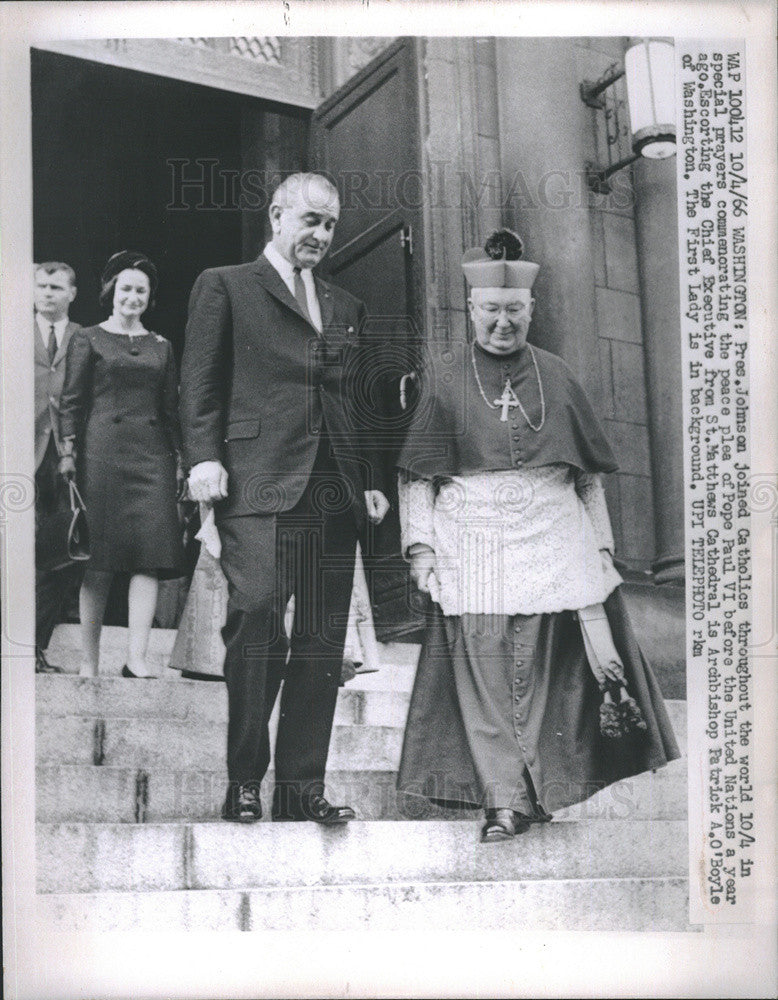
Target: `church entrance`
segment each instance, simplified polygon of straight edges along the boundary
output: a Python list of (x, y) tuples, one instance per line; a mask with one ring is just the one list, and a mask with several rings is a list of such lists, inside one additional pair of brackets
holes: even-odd
[[(409, 369), (415, 346), (423, 335), (425, 310), (422, 158), (418, 90), (418, 43), (412, 39), (395, 42), (315, 109), (286, 103), (177, 79), (175, 66), (169, 76), (52, 51), (32, 50), (34, 252), (36, 261), (58, 259), (72, 264), (78, 277), (78, 294), (70, 314), (75, 321), (88, 326), (104, 318), (98, 303), (100, 270), (110, 255), (123, 248), (145, 251), (159, 266), (160, 282), (155, 309), (148, 319), (152, 328), (170, 340), (180, 361), (190, 289), (202, 269), (254, 259), (268, 238), (267, 196), (281, 175), (310, 168), (332, 173), (342, 190), (343, 206), (335, 243), (322, 271), (367, 302), (378, 375), (368, 395), (392, 417), (393, 429), (384, 440), (387, 471), (391, 473), (403, 425), (399, 382)], [(421, 621), (405, 563), (400, 559), (396, 491), (388, 518), (369, 540), (365, 554), (377, 633), (382, 640), (407, 635)], [(107, 624), (126, 625), (126, 596), (118, 581), (105, 618)], [(158, 608), (158, 625), (175, 626), (183, 597), (167, 586), (172, 598), (168, 610)]]
[[(203, 269), (252, 259), (260, 252), (267, 237), (267, 188), (281, 174), (306, 168), (310, 112), (253, 97), (55, 53), (33, 50), (31, 56), (33, 155), (33, 224), (35, 261), (62, 260), (74, 266), (79, 291), (71, 309), (71, 319), (88, 326), (106, 318), (99, 305), (100, 272), (108, 257), (123, 248), (146, 252), (159, 267), (160, 283), (149, 326), (172, 342), (179, 362), (183, 348), (188, 299), (194, 280)], [(162, 583), (155, 622), (162, 627), (176, 627), (186, 593), (186, 580)], [(116, 576), (104, 618), (107, 625), (126, 625), (128, 579)], [(78, 621), (76, 598), (67, 619)]]
[(155, 310), (148, 318), (155, 330), (172, 341), (180, 359), (190, 290), (197, 275), (207, 267), (231, 264), (256, 257), (266, 237), (267, 207), (264, 188), (279, 174), (306, 168), (310, 111), (252, 97), (46, 51), (32, 50), (34, 259), (62, 259), (75, 267), (79, 291), (71, 311), (72, 319), (85, 325), (103, 319), (98, 303), (100, 270), (110, 255), (123, 248), (144, 251), (159, 265), (160, 283)]

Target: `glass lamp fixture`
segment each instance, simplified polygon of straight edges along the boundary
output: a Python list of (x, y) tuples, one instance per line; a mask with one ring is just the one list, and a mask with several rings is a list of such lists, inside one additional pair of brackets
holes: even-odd
[(675, 60), (673, 43), (663, 40), (643, 39), (625, 52), (625, 66), (628, 101), (632, 134), (632, 146), (635, 153), (651, 159), (662, 159), (675, 154), (675, 91), (674, 84)]
[(584, 81), (580, 86), (581, 99), (587, 106), (600, 110), (605, 109), (604, 91), (626, 75), (627, 99), (630, 117), (632, 154), (606, 167), (588, 164), (587, 173), (590, 188), (599, 193), (609, 193), (608, 178), (640, 157), (663, 159), (676, 153), (675, 98), (674, 76), (675, 72), (674, 46), (670, 40), (644, 38), (630, 46), (625, 53), (624, 67), (615, 64), (597, 81)]

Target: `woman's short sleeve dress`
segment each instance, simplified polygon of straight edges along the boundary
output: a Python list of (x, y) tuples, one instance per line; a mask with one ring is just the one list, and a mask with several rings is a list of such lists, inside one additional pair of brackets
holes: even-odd
[(93, 570), (121, 572), (156, 572), (167, 577), (180, 574), (183, 559), (181, 533), (176, 502), (176, 452), (180, 450), (180, 430), (177, 413), (177, 377), (171, 342), (151, 332), (132, 338), (108, 332), (98, 325), (77, 331), (69, 342), (65, 380), (60, 407), (60, 429), (63, 437), (76, 437), (78, 479), (87, 509), (91, 554), (89, 565)]

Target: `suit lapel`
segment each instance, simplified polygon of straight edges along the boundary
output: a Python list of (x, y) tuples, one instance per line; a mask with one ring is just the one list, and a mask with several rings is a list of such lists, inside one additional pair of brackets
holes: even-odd
[(297, 302), (278, 272), (262, 253), (256, 261), (255, 272), (266, 290), (279, 301), (310, 325), (310, 321), (302, 312)]
[(34, 341), (34, 356), (36, 365), (41, 365), (47, 368), (51, 367), (50, 366), (47, 349), (44, 343), (36, 318), (33, 319)]
[[(36, 364), (40, 364), (48, 368), (52, 366), (49, 360), (47, 348), (43, 341), (42, 335), (36, 320), (34, 318), (33, 325), (34, 329), (35, 357)], [(58, 348), (53, 361), (53, 366), (57, 366), (66, 356), (68, 344), (73, 332), (79, 328), (77, 323), (69, 322), (66, 327), (63, 335), (61, 343)]]
[(327, 329), (331, 326), (334, 313), (334, 296), (329, 285), (317, 276), (314, 275), (315, 286), (320, 307), (323, 331), (326, 333)]
[(73, 332), (78, 328), (77, 324), (70, 322), (66, 326), (61, 343), (57, 350), (54, 360), (54, 366), (58, 365), (66, 356), (68, 344)]

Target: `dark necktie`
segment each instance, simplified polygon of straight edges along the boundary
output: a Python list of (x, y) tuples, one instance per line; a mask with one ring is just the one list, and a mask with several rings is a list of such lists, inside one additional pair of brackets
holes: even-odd
[(294, 266), (294, 291), (295, 297), (302, 313), (311, 325), (314, 325), (309, 312), (306, 289), (301, 276), (301, 268)]
[(48, 341), (48, 355), (50, 364), (52, 364), (56, 355), (57, 349), (57, 343), (54, 323), (53, 325), (51, 323)]

